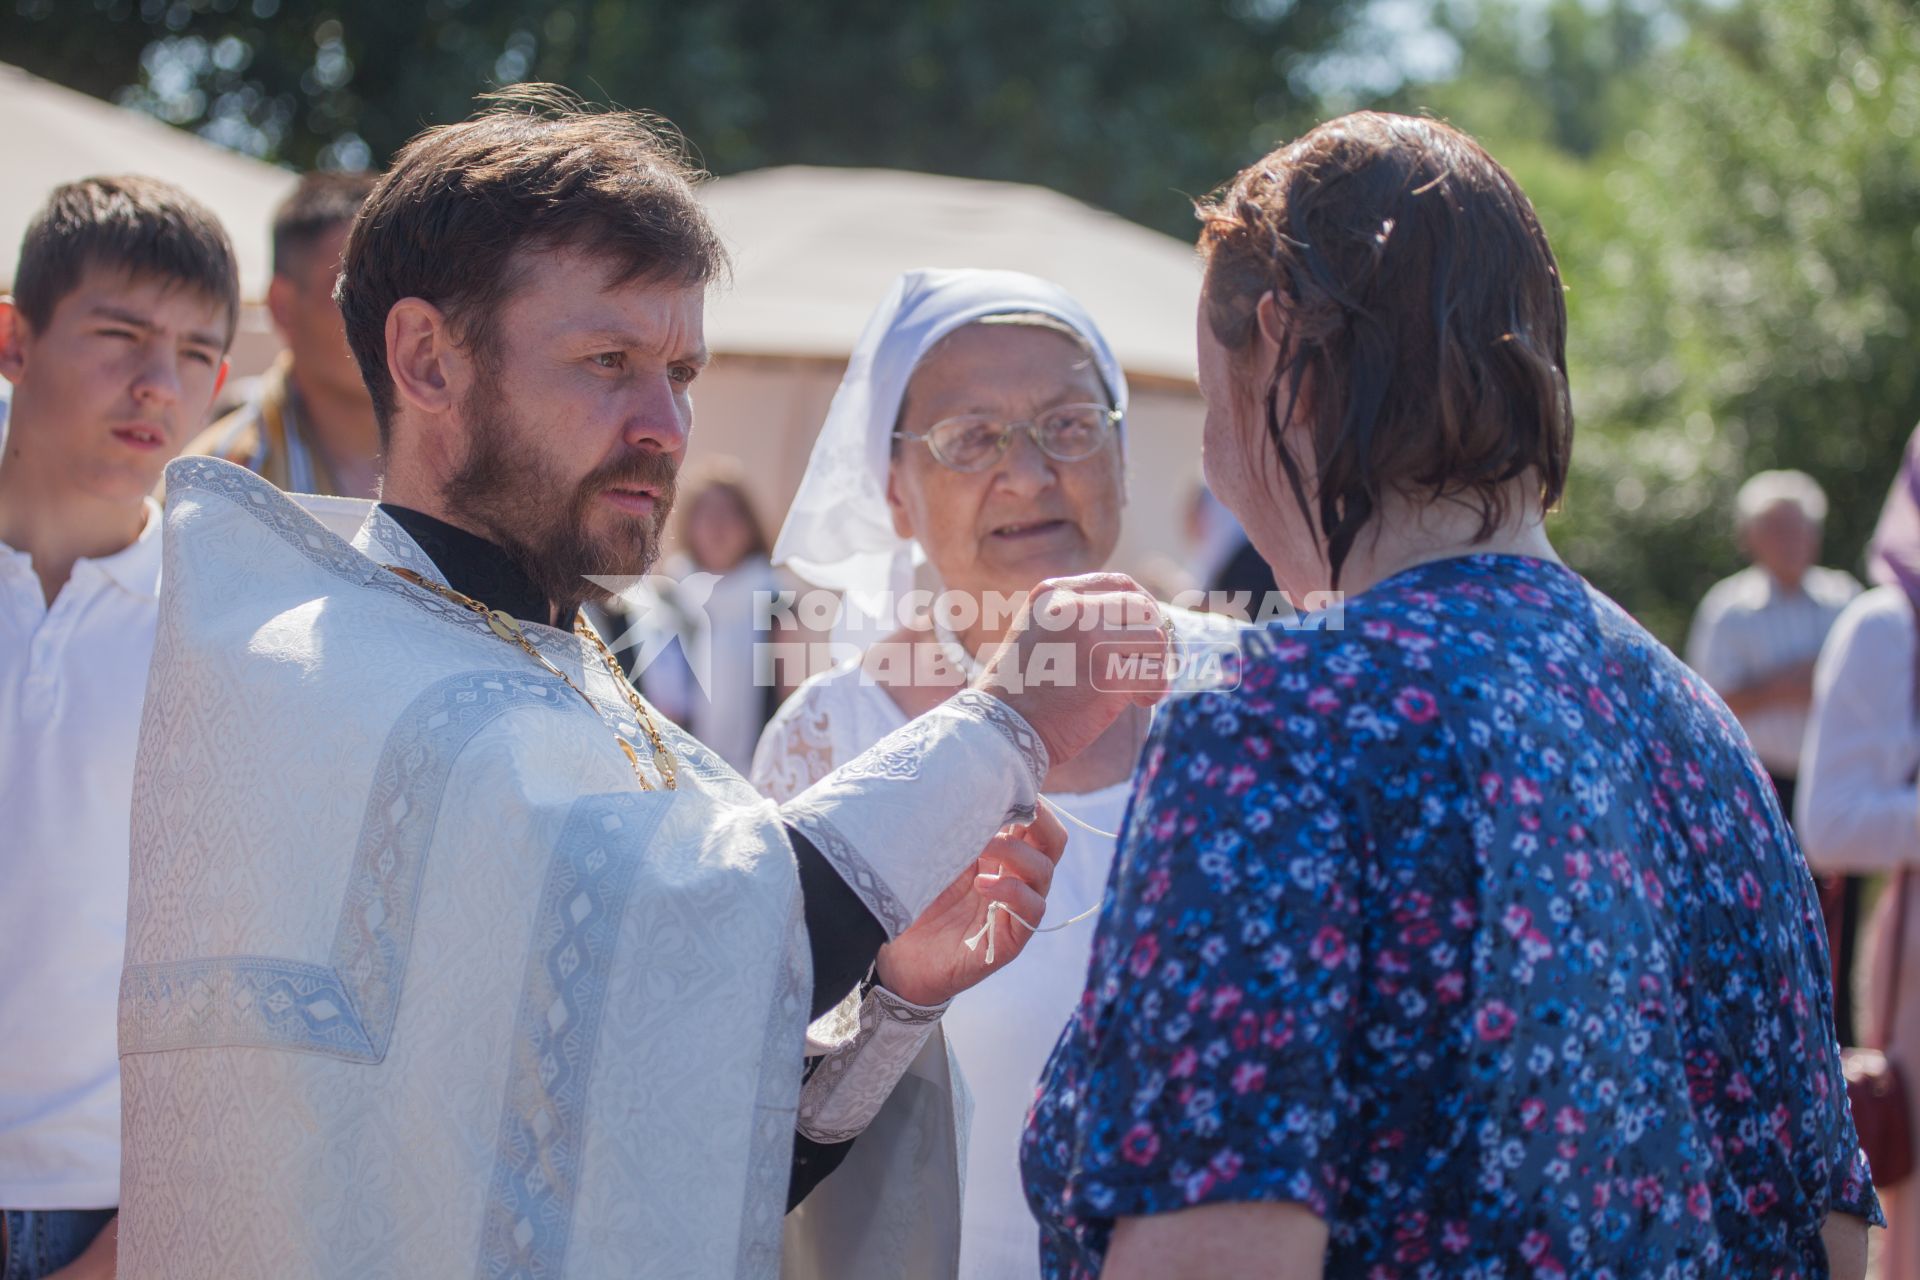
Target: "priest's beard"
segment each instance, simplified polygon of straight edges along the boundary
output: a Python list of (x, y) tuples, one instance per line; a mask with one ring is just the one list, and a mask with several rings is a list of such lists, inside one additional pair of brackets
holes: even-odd
[[(492, 377), (483, 377), (475, 386), (465, 409), (470, 431), (469, 456), (450, 481), (442, 497), (448, 509), (507, 551), (530, 581), (555, 606), (554, 624), (564, 626), (582, 602), (607, 599), (611, 593), (587, 580), (587, 575), (634, 577), (646, 574), (658, 557), (665, 523), (672, 505), (677, 465), (658, 452), (638, 452), (610, 461), (577, 482), (569, 482), (534, 442), (534, 434), (515, 423)], [(657, 489), (659, 497), (648, 516), (600, 513), (600, 525), (611, 532), (593, 533), (588, 525), (600, 496), (608, 488), (643, 484)]]

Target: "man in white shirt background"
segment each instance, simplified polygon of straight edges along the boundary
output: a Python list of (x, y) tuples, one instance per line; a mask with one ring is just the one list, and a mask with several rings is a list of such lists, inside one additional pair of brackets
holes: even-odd
[(24, 234), (12, 298), (0, 299), (0, 372), (11, 386), (11, 413), (0, 461), (0, 910), (0, 1273), (0, 1280), (87, 1280), (114, 1272), (120, 1153), (117, 1000), (125, 934), (133, 756), (156, 629), (161, 512), (151, 498), (163, 468), (204, 424), (225, 372), (239, 302), (234, 254), (216, 217), (180, 190), (154, 179), (92, 178), (57, 188)]
[[(1818, 565), (1828, 500), (1816, 480), (1801, 471), (1780, 470), (1757, 473), (1742, 486), (1736, 498), (1737, 534), (1750, 566), (1710, 588), (1696, 612), (1687, 645), (1687, 662), (1718, 692), (1740, 721), (1778, 790), (1782, 809), (1791, 818), (1800, 757), (1812, 700), (1814, 664), (1833, 622), (1862, 588), (1852, 574)], [(1856, 877), (1821, 884), (1823, 899), (1838, 895), (1840, 926), (1833, 941), (1843, 971), (1836, 992), (1836, 1029), (1842, 1043), (1853, 1043), (1848, 980), (1860, 885)]]

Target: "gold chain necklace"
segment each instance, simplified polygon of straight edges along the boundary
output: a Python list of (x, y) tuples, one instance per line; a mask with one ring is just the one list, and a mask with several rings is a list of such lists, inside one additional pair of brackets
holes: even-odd
[[(517, 618), (404, 567), (389, 564), (382, 567), (410, 583), (434, 593), (478, 615), (499, 639), (516, 645), (583, 699), (598, 718), (600, 709), (583, 690), (528, 640)], [(598, 652), (652, 744), (652, 762), (666, 790), (677, 790), (677, 764), (640, 696), (628, 680), (614, 656), (581, 613), (576, 610), (573, 633), (591, 643)], [(642, 790), (656, 790), (644, 773), (637, 750), (623, 735), (615, 732), (615, 740), (627, 758)]]

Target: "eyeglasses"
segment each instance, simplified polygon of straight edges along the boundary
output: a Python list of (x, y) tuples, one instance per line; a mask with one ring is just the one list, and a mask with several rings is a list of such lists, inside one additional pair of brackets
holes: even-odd
[(925, 443), (939, 463), (958, 472), (977, 472), (997, 463), (1005, 454), (1017, 430), (1028, 429), (1037, 447), (1047, 456), (1059, 462), (1073, 462), (1090, 457), (1104, 446), (1122, 418), (1120, 411), (1104, 405), (1088, 403), (1058, 406), (1031, 420), (1004, 423), (982, 415), (965, 415), (941, 420), (922, 434), (895, 432), (892, 438)]

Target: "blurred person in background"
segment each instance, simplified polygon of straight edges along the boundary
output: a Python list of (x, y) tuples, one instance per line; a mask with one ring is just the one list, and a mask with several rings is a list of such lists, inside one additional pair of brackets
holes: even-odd
[(1252, 544), (1238, 519), (1202, 480), (1196, 488), (1188, 510), (1186, 530), (1191, 557), (1191, 571), (1199, 589), (1207, 593), (1206, 608), (1220, 608), (1245, 621), (1260, 617), (1267, 595), (1277, 589), (1272, 571)]
[(346, 242), (354, 217), (376, 182), (376, 174), (316, 172), (304, 175), (276, 213), (272, 228), (273, 274), (267, 294), (268, 309), (286, 348), (260, 380), (248, 402), (212, 426), (191, 444), (186, 452), (216, 456), (246, 466), (284, 491), (364, 498), (375, 496), (379, 439), (372, 403), (346, 340), (342, 317), (333, 295)]
[[(1920, 683), (1916, 679), (1916, 609), (1920, 607), (1920, 432), (1915, 432), (1869, 548), (1869, 573), (1875, 585), (1848, 605), (1832, 628), (1814, 673), (1811, 715), (1799, 775), (1797, 819), (1807, 858), (1817, 872), (1852, 878), (1891, 871), (1893, 880), (1876, 905), (1865, 952), (1868, 1021), (1861, 1042), (1881, 1049), (1904, 1072), (1909, 1101), (1920, 1096), (1914, 1071), (1920, 1064), (1920, 918), (1908, 880), (1920, 860), (1920, 797), (1915, 780), (1920, 767)], [(1910, 1180), (1879, 1188), (1889, 1227), (1881, 1248), (1882, 1280), (1920, 1280), (1920, 1198)]]
[(677, 488), (680, 553), (661, 568), (677, 585), (654, 592), (622, 618), (645, 629), (665, 626), (674, 633), (673, 643), (637, 673), (641, 689), (650, 700), (744, 775), (749, 769), (759, 737), (781, 698), (772, 663), (755, 649), (778, 639), (774, 627), (759, 627), (780, 587), (768, 558), (770, 545), (737, 463), (718, 459), (690, 467)]
[(237, 273), (228, 237), (213, 214), (180, 191), (152, 178), (87, 179), (57, 188), (24, 233), (12, 298), (0, 301), (0, 369), (11, 389), (11, 421), (0, 463), (0, 871), (0, 1280), (90, 1280), (115, 1274), (121, 1158), (121, 1081), (117, 1048), (118, 995), (126, 928), (135, 750), (157, 625), (163, 520), (152, 494), (164, 466), (202, 426), (223, 378), (238, 307)]
[[(767, 728), (751, 778), (766, 795), (786, 801), (912, 719), (958, 693), (1002, 640), (1008, 619), (991, 617), (992, 598), (1018, 600), (1041, 579), (1097, 571), (1115, 551), (1125, 504), (1124, 439), (1128, 384), (1106, 340), (1079, 303), (1050, 282), (1012, 271), (906, 272), (870, 319), (836, 395), (776, 548), (775, 561), (853, 601), (904, 595), (921, 556), (956, 615), (943, 625), (939, 608), (906, 621), (861, 654), (803, 683)], [(876, 1123), (955, 1134), (965, 1175), (957, 1273), (964, 1280), (1001, 1280), (1038, 1274), (1038, 1233), (1018, 1186), (1017, 1143), (1042, 1065), (1078, 999), (1092, 940), (1086, 924), (1052, 928), (1100, 901), (1136, 758), (1151, 714), (1134, 707), (1080, 756), (1047, 774), (1043, 799), (1068, 823), (1069, 845), (1052, 881), (1057, 921), (1029, 940), (1019, 980), (984, 986), (975, 997), (918, 1011), (931, 1034), (916, 1072), (928, 1087), (899, 1092)], [(901, 1257), (897, 1243), (859, 1229), (872, 1204), (918, 1199), (935, 1223), (953, 1210), (952, 1160), (929, 1142), (919, 1171), (879, 1164), (859, 1147), (795, 1216), (788, 1233), (788, 1262), (833, 1277), (955, 1274), (947, 1240)], [(1231, 622), (1166, 607), (1180, 637), (1233, 637)], [(950, 1099), (948, 1043), (973, 1101), (970, 1134)], [(814, 1030), (817, 1045), (837, 1035), (831, 1016)], [(1026, 923), (995, 925), (1027, 935)]]
[[(1758, 473), (1744, 483), (1736, 496), (1736, 535), (1751, 565), (1709, 589), (1695, 614), (1686, 649), (1687, 664), (1705, 678), (1739, 719), (1776, 788), (1784, 813), (1794, 813), (1796, 782), (1813, 689), (1814, 664), (1833, 622), (1862, 589), (1850, 573), (1818, 565), (1827, 498), (1814, 478), (1799, 471), (1775, 470)], [(1822, 880), (1821, 892), (1835, 926), (1831, 940), (1836, 960), (1836, 1031), (1842, 1043), (1852, 1043), (1851, 959), (1859, 909), (1860, 879), (1847, 876)]]

